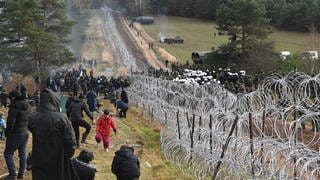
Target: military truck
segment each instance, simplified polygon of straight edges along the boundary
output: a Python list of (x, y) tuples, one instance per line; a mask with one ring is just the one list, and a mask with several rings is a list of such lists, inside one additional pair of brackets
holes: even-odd
[(203, 64), (205, 60), (207, 60), (209, 57), (213, 52), (211, 51), (199, 51), (197, 52), (192, 52), (192, 59), (195, 65), (196, 64)]
[(183, 39), (179, 36), (173, 37), (169, 37), (161, 36), (159, 41), (160, 43), (173, 44), (182, 44), (184, 43), (184, 39)]
[(138, 16), (140, 17), (133, 17), (132, 20), (133, 22), (137, 22), (143, 25), (147, 25), (155, 23), (154, 22), (154, 18), (152, 17), (142, 16)]

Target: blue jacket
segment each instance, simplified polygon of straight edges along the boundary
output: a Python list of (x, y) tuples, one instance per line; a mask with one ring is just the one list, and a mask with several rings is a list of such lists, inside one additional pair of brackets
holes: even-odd
[(97, 96), (95, 92), (91, 90), (87, 93), (87, 103), (89, 107), (89, 111), (93, 112), (93, 111), (97, 110), (98, 106), (97, 108), (97, 102), (96, 100)]
[(116, 103), (117, 110), (118, 109), (127, 110), (128, 109), (128, 105), (122, 101), (121, 100), (117, 100)]

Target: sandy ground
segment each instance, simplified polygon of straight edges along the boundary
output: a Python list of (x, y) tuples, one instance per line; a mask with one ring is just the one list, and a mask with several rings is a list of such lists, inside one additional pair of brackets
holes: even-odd
[[(159, 58), (168, 60), (169, 62), (176, 63), (178, 62), (175, 56), (174, 56), (169, 53), (164, 49), (158, 46), (154, 45), (153, 49), (151, 51), (161, 57), (159, 57)], [(140, 40), (141, 38), (146, 42), (144, 43), (150, 42), (155, 44), (155, 40), (150, 36), (147, 34), (143, 27), (140, 23), (135, 23), (134, 22), (132, 30), (133, 28), (135, 32), (139, 32), (141, 34), (140, 36)], [(151, 50), (148, 47), (149, 51)]]
[(141, 31), (135, 28), (136, 24), (135, 22), (133, 25), (134, 26), (129, 26), (129, 22), (122, 18), (122, 23), (124, 27), (130, 35), (132, 40), (136, 43), (135, 44), (141, 48), (144, 56), (146, 59), (149, 65), (156, 69), (164, 69), (165, 67), (164, 63), (159, 60), (155, 53), (153, 49), (151, 48), (150, 43), (153, 43), (153, 40), (146, 38), (145, 34), (141, 33), (144, 31)]
[(104, 62), (108, 64), (113, 64), (113, 60), (107, 41), (105, 41), (105, 33), (103, 29), (103, 24), (104, 24), (103, 20), (102, 15), (99, 11), (92, 10), (91, 13), (91, 17), (88, 24), (87, 28), (85, 29), (86, 37), (87, 37), (83, 45), (82, 50), (82, 57), (86, 59), (96, 59), (100, 61)]
[[(101, 74), (102, 72), (111, 71), (116, 74), (124, 75), (129, 71), (125, 68), (121, 68), (120, 64), (122, 64), (121, 60), (120, 60), (114, 56), (107, 39), (106, 32), (104, 31), (104, 27), (103, 16), (100, 10), (89, 10), (90, 18), (88, 24), (84, 30), (85, 34), (85, 38), (83, 41), (80, 56), (86, 59), (96, 59), (98, 64), (99, 64), (97, 73)], [(176, 58), (161, 48), (156, 46), (153, 39), (146, 33), (141, 25), (137, 23), (134, 23), (133, 27), (129, 27), (129, 22), (122, 17), (118, 17), (115, 14), (115, 20), (121, 22), (117, 24), (118, 29), (120, 27), (119, 32), (122, 36), (124, 41), (132, 53), (138, 61), (137, 65), (140, 70), (144, 68), (146, 64), (156, 69), (166, 69), (165, 64), (161, 59), (166, 59), (170, 62), (177, 62)], [(151, 43), (153, 44), (153, 49), (148, 45)], [(162, 56), (158, 58), (157, 55)]]

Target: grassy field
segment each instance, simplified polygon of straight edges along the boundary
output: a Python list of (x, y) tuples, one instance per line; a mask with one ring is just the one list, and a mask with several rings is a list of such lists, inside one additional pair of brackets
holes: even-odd
[[(128, 144), (135, 147), (135, 152), (139, 157), (140, 160), (141, 174), (140, 180), (168, 180), (172, 179), (181, 180), (190, 180), (194, 178), (190, 175), (183, 175), (174, 164), (166, 160), (165, 159), (162, 153), (160, 145), (160, 125), (155, 122), (150, 121), (150, 117), (146, 116), (142, 111), (130, 105), (126, 120), (122, 119), (115, 116), (114, 117), (117, 127), (117, 135), (112, 134), (111, 139), (111, 145), (110, 152), (104, 152), (102, 143), (96, 148), (94, 139), (95, 133), (95, 126), (93, 125), (88, 138), (88, 145), (81, 144), (80, 148), (76, 151), (75, 155), (76, 157), (81, 149), (87, 149), (94, 152), (95, 158), (93, 162), (98, 171), (96, 174), (96, 180), (114, 180), (116, 179), (115, 175), (111, 173), (111, 165), (113, 157), (115, 151), (119, 149), (121, 145)], [(5, 145), (5, 141), (0, 141), (0, 176), (7, 173), (6, 164), (4, 160), (3, 153)], [(111, 112), (115, 113), (115, 108), (106, 100), (102, 99), (99, 101), (103, 104), (103, 108), (108, 108)], [(30, 136), (27, 148), (29, 152), (31, 148), (31, 136)], [(26, 172), (26, 180), (31, 179), (31, 172)], [(18, 154), (15, 153), (16, 166), (18, 166)], [(142, 147), (136, 147), (140, 141), (145, 145)], [(7, 109), (0, 109), (6, 115)], [(94, 114), (95, 120), (98, 116), (98, 114)], [(85, 129), (81, 128), (79, 129), (83, 131)]]
[[(155, 40), (158, 45), (166, 49), (168, 52), (177, 57), (178, 60), (183, 63), (191, 59), (191, 53), (194, 51), (207, 51), (213, 48), (217, 49), (221, 44), (228, 42), (228, 38), (225, 36), (219, 36), (216, 29), (216, 24), (212, 21), (205, 21), (197, 19), (184, 18), (176, 17), (155, 17), (155, 23), (151, 25), (147, 25), (143, 26), (148, 34)], [(319, 34), (314, 35), (314, 44), (312, 41), (312, 37), (311, 33), (299, 33), (293, 32), (281, 31), (274, 29), (272, 34), (269, 36), (269, 40), (274, 41), (275, 51), (277, 52), (287, 50), (293, 53), (297, 53), (303, 51), (312, 50), (312, 45), (313, 43), (316, 50), (320, 51)], [(185, 44), (177, 44), (173, 45), (161, 44), (159, 42), (159, 34), (162, 34), (170, 36), (180, 36), (185, 40)], [(214, 33), (216, 33), (217, 37), (214, 37)]]

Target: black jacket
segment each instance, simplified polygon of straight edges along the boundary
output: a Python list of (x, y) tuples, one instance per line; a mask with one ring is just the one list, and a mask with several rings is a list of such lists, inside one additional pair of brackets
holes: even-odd
[(77, 158), (73, 158), (72, 160), (72, 164), (75, 169), (80, 180), (94, 180), (95, 175), (96, 171), (96, 169), (93, 165), (83, 162), (79, 159)]
[(75, 98), (74, 100), (69, 106), (67, 110), (67, 114), (70, 115), (71, 121), (78, 121), (83, 119), (83, 113), (81, 112), (85, 111), (85, 112), (90, 119), (93, 120), (93, 118), (86, 105), (81, 99)]
[(0, 100), (2, 105), (7, 105), (8, 103), (8, 98), (9, 96), (7, 92), (1, 92), (0, 95)]
[(30, 110), (30, 106), (27, 101), (23, 98), (19, 97), (21, 98), (17, 98), (10, 104), (8, 114), (7, 123), (6, 136), (8, 136), (11, 134), (18, 134), (27, 133), (28, 131), (28, 118), (31, 112)]
[(33, 140), (31, 165), (32, 163), (32, 180), (71, 180), (75, 179), (71, 166), (71, 158), (75, 152), (74, 148), (76, 144), (74, 132), (70, 122), (66, 117), (65, 113), (59, 112), (60, 106), (59, 98), (52, 90), (46, 89), (40, 93), (40, 104), (37, 112), (36, 112), (30, 116), (29, 125), (29, 130), (31, 131)]
[(120, 95), (121, 96), (121, 100), (125, 103), (128, 104), (128, 101), (127, 92), (123, 90)]
[(66, 111), (67, 115), (67, 117), (70, 118), (70, 114), (67, 113), (71, 113), (69, 112), (68, 111), (68, 110), (70, 106), (74, 100), (74, 96), (73, 98), (72, 96), (68, 98), (65, 105), (65, 108), (67, 112)]
[(113, 159), (112, 166), (112, 172), (117, 176), (117, 180), (130, 180), (134, 178), (138, 178), (140, 175), (140, 165), (138, 157), (136, 156), (130, 148), (119, 148), (121, 149), (116, 152), (115, 151), (115, 155)]

